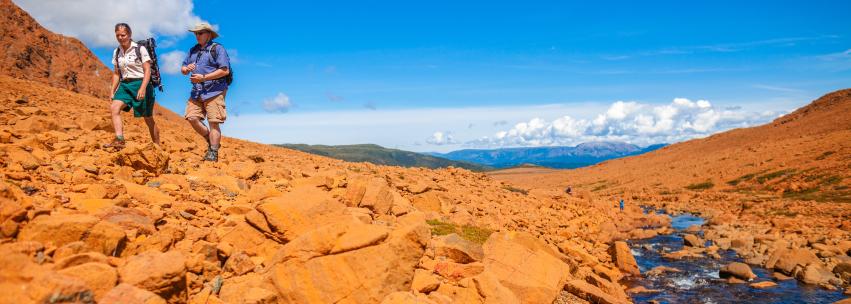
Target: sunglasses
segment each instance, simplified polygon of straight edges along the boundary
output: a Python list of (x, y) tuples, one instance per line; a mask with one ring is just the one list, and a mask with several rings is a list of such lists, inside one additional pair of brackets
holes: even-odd
[(211, 33), (208, 31), (197, 31), (199, 32), (195, 32), (193, 33), (197, 36), (202, 35), (207, 33)]

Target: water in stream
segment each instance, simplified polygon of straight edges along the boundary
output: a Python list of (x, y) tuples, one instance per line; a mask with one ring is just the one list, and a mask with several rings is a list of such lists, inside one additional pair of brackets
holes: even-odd
[[(668, 272), (662, 275), (653, 277), (628, 279), (627, 283), (631, 286), (640, 286), (661, 291), (653, 293), (633, 294), (632, 299), (637, 303), (645, 303), (652, 300), (662, 303), (831, 303), (843, 299), (842, 291), (830, 291), (791, 280), (776, 282), (778, 286), (766, 289), (751, 288), (748, 284), (729, 284), (718, 276), (718, 271), (723, 265), (733, 262), (743, 262), (732, 250), (718, 250), (722, 258), (718, 260), (709, 257), (696, 259), (691, 257), (680, 260), (670, 260), (662, 257), (662, 251), (667, 252), (679, 250), (683, 247), (683, 240), (679, 232), (669, 235), (662, 235), (648, 239), (629, 242), (642, 274), (657, 266), (673, 267), (683, 271), (678, 273)], [(703, 219), (690, 215), (680, 215), (672, 217), (672, 227), (680, 231), (692, 225), (703, 224)], [(751, 265), (752, 270), (759, 277), (752, 282), (771, 280), (771, 274), (769, 270)]]

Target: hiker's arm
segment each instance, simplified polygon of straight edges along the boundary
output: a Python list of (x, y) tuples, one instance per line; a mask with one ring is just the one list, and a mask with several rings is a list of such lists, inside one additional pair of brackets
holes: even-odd
[(226, 66), (222, 68), (216, 69), (216, 70), (210, 73), (204, 75), (205, 80), (212, 80), (221, 78), (226, 76), (229, 74), (229, 70)]
[(150, 61), (145, 61), (143, 64), (144, 75), (142, 81), (142, 83), (137, 93), (136, 99), (139, 100), (143, 99), (145, 97), (147, 86), (149, 82), (151, 74), (150, 67)]

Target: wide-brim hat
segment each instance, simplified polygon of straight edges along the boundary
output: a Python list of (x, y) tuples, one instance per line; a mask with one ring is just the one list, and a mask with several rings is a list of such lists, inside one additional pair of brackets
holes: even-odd
[(201, 22), (196, 24), (193, 28), (189, 29), (189, 31), (195, 33), (193, 32), (207, 31), (211, 32), (212, 37), (211, 38), (212, 40), (220, 36), (217, 33), (209, 23), (203, 22)]

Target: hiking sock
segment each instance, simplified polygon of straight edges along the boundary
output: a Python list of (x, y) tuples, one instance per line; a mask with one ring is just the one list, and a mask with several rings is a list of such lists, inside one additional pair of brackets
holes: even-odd
[(218, 152), (218, 151), (220, 147), (220, 145), (210, 145), (210, 148), (208, 148), (212, 151), (214, 151)]
[(125, 141), (125, 139), (123, 135), (116, 135), (116, 140), (123, 141)]

